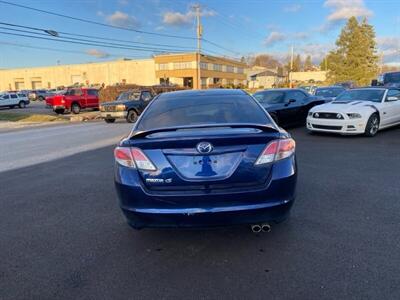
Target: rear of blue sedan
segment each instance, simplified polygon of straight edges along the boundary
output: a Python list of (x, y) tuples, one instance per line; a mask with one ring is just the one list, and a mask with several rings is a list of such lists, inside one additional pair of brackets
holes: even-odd
[(121, 207), (130, 225), (135, 228), (152, 227), (204, 227), (243, 224), (259, 224), (282, 221), (287, 218), (295, 197), (296, 178), (295, 143), (288, 133), (278, 128), (265, 111), (251, 96), (240, 90), (208, 90), (204, 91), (185, 91), (162, 94), (156, 97), (143, 113), (135, 125), (130, 135), (120, 142), (114, 153), (116, 162), (115, 183)]

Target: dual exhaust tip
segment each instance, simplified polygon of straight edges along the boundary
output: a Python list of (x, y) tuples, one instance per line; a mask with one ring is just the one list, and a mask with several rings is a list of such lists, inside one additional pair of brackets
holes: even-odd
[(251, 225), (251, 228), (252, 232), (256, 233), (265, 232), (269, 232), (271, 231), (271, 227), (270, 224), (266, 223), (262, 223), (264, 224), (255, 224)]

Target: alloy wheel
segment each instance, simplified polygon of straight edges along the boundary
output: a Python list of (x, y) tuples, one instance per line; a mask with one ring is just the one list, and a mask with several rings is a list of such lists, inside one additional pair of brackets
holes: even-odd
[(376, 134), (379, 128), (379, 124), (377, 116), (376, 118), (375, 116), (372, 120), (371, 124), (370, 133), (372, 135)]

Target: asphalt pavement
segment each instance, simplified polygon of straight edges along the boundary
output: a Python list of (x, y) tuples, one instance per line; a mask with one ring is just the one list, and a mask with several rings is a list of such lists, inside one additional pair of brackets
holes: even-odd
[(26, 114), (44, 114), (57, 115), (51, 110), (53, 109), (46, 108), (46, 104), (45, 101), (30, 101), (30, 104), (26, 106), (26, 107), (22, 109), (17, 107), (12, 109), (11, 109), (7, 107), (2, 107), (0, 108), (0, 112), (8, 112)]
[(18, 168), (69, 156), (73, 154), (91, 150), (110, 145), (114, 145), (123, 137), (127, 135), (132, 127), (132, 124), (125, 123), (109, 124), (102, 122), (60, 124), (37, 128), (25, 128), (21, 130), (13, 130), (6, 132), (0, 132), (0, 172)]
[[(400, 128), (381, 132), (375, 138), (308, 135), (303, 127), (291, 130), (297, 142), (299, 171), (297, 199), (289, 221), (273, 227), (270, 233), (254, 234), (246, 227), (203, 230), (149, 229), (136, 231), (128, 227), (118, 207), (113, 184), (113, 146), (102, 147), (22, 168), (0, 173), (0, 299), (400, 299), (400, 179)], [(29, 140), (25, 146), (28, 150), (39, 146), (40, 141)], [(0, 134), (0, 146), (4, 140)]]

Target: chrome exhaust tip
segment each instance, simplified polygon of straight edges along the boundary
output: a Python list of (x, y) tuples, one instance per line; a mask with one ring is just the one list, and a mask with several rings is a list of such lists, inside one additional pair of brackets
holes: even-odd
[(265, 223), (261, 225), (261, 228), (263, 232), (269, 232), (271, 231), (271, 227), (270, 224), (266, 223)]
[(260, 225), (256, 224), (255, 225), (251, 225), (251, 228), (252, 232), (257, 233), (261, 232), (262, 231), (262, 227)]

